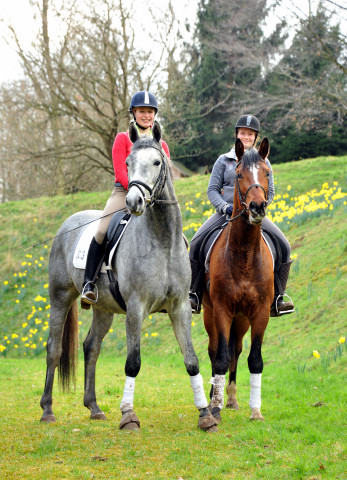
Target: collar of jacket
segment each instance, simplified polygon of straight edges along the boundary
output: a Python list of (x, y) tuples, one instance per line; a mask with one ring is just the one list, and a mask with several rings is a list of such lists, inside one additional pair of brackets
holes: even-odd
[(225, 157), (230, 158), (236, 160), (235, 148), (233, 147), (229, 152), (224, 154), (224, 156), (227, 156)]

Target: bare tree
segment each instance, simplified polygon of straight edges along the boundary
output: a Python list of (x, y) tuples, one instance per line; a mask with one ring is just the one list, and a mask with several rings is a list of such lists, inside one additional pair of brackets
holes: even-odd
[[(51, 190), (43, 193), (54, 194), (89, 188), (89, 179), (100, 177), (102, 171), (111, 180), (113, 171), (112, 162), (112, 144), (117, 133), (127, 128), (129, 117), (128, 109), (131, 95), (138, 90), (155, 88), (165, 75), (161, 60), (167, 45), (161, 44), (161, 54), (154, 56), (150, 46), (136, 47), (136, 26), (133, 7), (122, 0), (99, 0), (92, 2), (89, 7), (74, 0), (62, 0), (62, 5), (50, 0), (41, 0), (34, 3), (41, 21), (41, 27), (34, 49), (26, 50), (20, 42), (15, 30), (10, 28), (27, 80), (25, 87), (30, 93), (26, 98), (25, 109), (35, 113), (32, 119), (32, 134), (42, 131), (40, 141), (22, 148), (18, 142), (16, 155), (24, 155), (26, 162), (42, 161), (47, 178), (53, 179), (47, 184)], [(61, 36), (53, 42), (50, 33), (50, 23), (53, 16), (61, 20)], [(161, 19), (160, 34), (164, 39), (166, 32), (170, 32), (172, 26)]]

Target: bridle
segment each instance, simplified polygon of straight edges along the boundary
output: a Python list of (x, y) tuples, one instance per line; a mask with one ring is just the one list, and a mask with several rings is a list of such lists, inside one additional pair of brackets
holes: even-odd
[[(139, 180), (134, 180), (129, 183), (128, 188), (128, 192), (135, 185), (140, 191), (147, 205), (151, 207), (156, 204), (178, 204), (178, 200), (171, 200), (159, 199), (162, 193), (167, 179), (167, 164), (165, 158), (164, 153), (160, 145), (155, 144), (148, 147), (149, 146), (139, 148), (152, 148), (156, 150), (160, 153), (161, 157), (161, 165), (159, 173), (157, 178), (152, 188), (145, 183)], [(149, 192), (150, 198), (147, 198), (144, 189)]]
[[(258, 187), (262, 189), (264, 193), (266, 206), (267, 206), (268, 202), (268, 196), (265, 190), (262, 185), (258, 184), (260, 183), (253, 184), (248, 188), (244, 196), (243, 195), (240, 188), (238, 175), (236, 173), (236, 182), (238, 194), (240, 201), (241, 205), (244, 207), (242, 211), (236, 216), (231, 218), (230, 221), (234, 220), (245, 213), (249, 212), (249, 210), (248, 206), (246, 202), (248, 193), (249, 193), (252, 188), (258, 188)], [(235, 171), (242, 162), (242, 159), (237, 163)], [(265, 163), (265, 160), (261, 159), (261, 161)], [(268, 181), (269, 183), (269, 178)]]

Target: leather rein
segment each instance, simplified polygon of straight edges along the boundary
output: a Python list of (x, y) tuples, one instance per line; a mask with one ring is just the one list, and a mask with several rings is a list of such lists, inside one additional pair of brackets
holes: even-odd
[[(152, 188), (145, 183), (139, 180), (134, 180), (129, 183), (128, 188), (128, 192), (132, 186), (136, 186), (140, 191), (142, 195), (148, 206), (152, 206), (156, 204), (166, 204), (171, 205), (178, 204), (178, 200), (167, 200), (159, 198), (164, 188), (167, 178), (167, 165), (163, 151), (159, 144), (157, 145), (159, 146), (153, 145), (150, 147), (156, 150), (160, 153), (161, 157), (161, 167), (157, 178)], [(144, 189), (148, 191), (150, 195), (149, 200), (146, 196)]]

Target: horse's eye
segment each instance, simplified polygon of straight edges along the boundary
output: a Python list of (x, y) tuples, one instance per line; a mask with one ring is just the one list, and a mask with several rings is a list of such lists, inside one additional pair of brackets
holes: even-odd
[(270, 176), (270, 172), (266, 172), (266, 177), (269, 177)]
[(155, 166), (159, 166), (160, 165), (160, 161), (158, 160), (157, 159), (154, 163)]
[(238, 180), (239, 179), (243, 178), (242, 177), (242, 174), (241, 173), (237, 173)]

